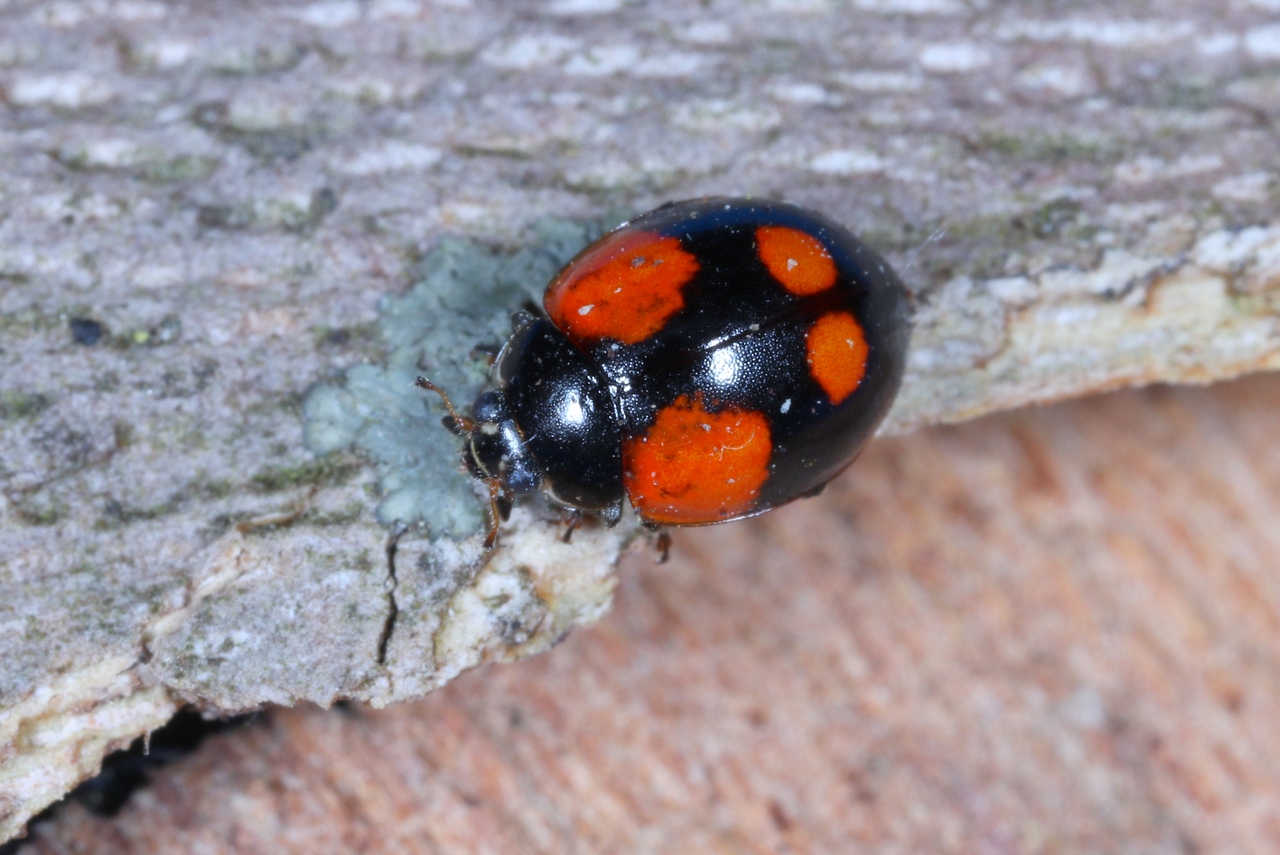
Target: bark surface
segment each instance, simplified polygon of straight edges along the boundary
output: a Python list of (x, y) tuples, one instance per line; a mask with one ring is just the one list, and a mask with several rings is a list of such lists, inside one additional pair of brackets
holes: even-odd
[(920, 306), (908, 377), (889, 432), (1135, 383), (1213, 380), (1277, 364), (1280, 267), (1275, 118), (1280, 109), (1280, 35), (1275, 0), (1122, 4), (911, 0), (775, 0), (759, 4), (554, 0), (534, 6), (473, 0), (274, 3), (37, 0), (0, 4), (0, 651), (0, 839), (97, 768), (102, 754), (161, 724), (185, 702), (215, 711), (350, 698), (379, 705), (418, 697), (476, 664), (534, 654), (606, 612), (615, 585), (614, 564), (636, 529), (586, 529), (566, 548), (536, 502), (522, 507), (493, 556), (478, 547), (483, 512), (429, 403), (407, 383), (421, 369), (465, 399), (484, 382), (473, 346), (501, 339), (509, 312), (600, 227), (673, 198), (743, 192), (792, 199), (842, 220), (887, 255), (915, 291)]

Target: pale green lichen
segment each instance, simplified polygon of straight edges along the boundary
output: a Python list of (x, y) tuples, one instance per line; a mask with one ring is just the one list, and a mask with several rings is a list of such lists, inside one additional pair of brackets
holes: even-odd
[(484, 522), (484, 507), (475, 494), (471, 479), (459, 469), (458, 442), (439, 423), (444, 410), (439, 399), (413, 386), (415, 375), (424, 374), (449, 391), (458, 407), (467, 405), (487, 382), (487, 360), (472, 351), (479, 345), (499, 345), (509, 333), (511, 312), (539, 298), (547, 282), (567, 260), (601, 231), (600, 225), (546, 221), (535, 227), (534, 246), (505, 254), (469, 241), (445, 239), (418, 264), (416, 283), (404, 294), (383, 300), (377, 327), (387, 349), (384, 363), (357, 365), (347, 370), (341, 382), (316, 384), (308, 393), (303, 404), (306, 444), (314, 453), (329, 454), (347, 448), (357, 449), (373, 462), (380, 481), (379, 521), (388, 526), (398, 523), (422, 525), (433, 536), (465, 537), (479, 532)]

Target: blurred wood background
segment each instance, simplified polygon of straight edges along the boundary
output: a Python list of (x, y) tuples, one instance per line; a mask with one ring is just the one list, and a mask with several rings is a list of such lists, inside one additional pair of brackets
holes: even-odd
[(71, 805), (37, 828), (21, 855), (77, 853), (674, 853), (678, 852), (1261, 853), (1280, 852), (1280, 507), (1280, 450), (1274, 440), (1280, 376), (1259, 376), (1209, 388), (1156, 387), (1006, 414), (878, 442), (822, 496), (745, 523), (678, 532), (669, 565), (637, 553), (625, 562), (616, 606), (602, 621), (535, 660), (477, 670), (425, 699), (388, 708), (272, 709), (246, 728), (212, 737), (193, 755), (160, 771), (113, 819)]

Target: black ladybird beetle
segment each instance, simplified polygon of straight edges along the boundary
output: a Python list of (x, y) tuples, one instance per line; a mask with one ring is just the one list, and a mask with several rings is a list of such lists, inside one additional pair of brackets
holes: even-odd
[(465, 438), (465, 467), (489, 488), (491, 516), (486, 546), (492, 546), (515, 496), (541, 490), (570, 513), (567, 538), (584, 513), (616, 524), (625, 497), (646, 526), (703, 525), (748, 517), (816, 492), (852, 462), (889, 410), (900, 383), (910, 331), (908, 292), (884, 260), (830, 218), (791, 204), (758, 199), (707, 198), (668, 204), (620, 226), (583, 250), (558, 273), (544, 293), (545, 318), (517, 312), (512, 333), (491, 369), (494, 388), (476, 398), (469, 418), (457, 413), (442, 390), (421, 377), (417, 384), (441, 395), (450, 411), (444, 425)]

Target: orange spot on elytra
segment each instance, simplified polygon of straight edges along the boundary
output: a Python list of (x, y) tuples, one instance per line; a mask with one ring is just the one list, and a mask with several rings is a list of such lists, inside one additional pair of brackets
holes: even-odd
[(635, 232), (616, 236), (607, 236), (570, 263), (549, 286), (544, 299), (544, 305), (552, 322), (576, 342), (610, 337), (628, 345), (636, 343), (659, 331), (669, 318), (684, 306), (682, 288), (700, 268), (697, 259), (683, 249), (678, 239), (649, 232)]
[(820, 240), (810, 234), (793, 228), (777, 226), (764, 226), (757, 229), (756, 238), (759, 256), (771, 274), (790, 292), (800, 297), (815, 294), (834, 286), (837, 278), (835, 263)]
[(834, 404), (840, 404), (858, 387), (865, 373), (868, 349), (862, 329), (851, 313), (842, 311), (824, 314), (813, 324), (806, 336), (808, 362), (811, 375), (821, 386)]
[(760, 489), (768, 477), (768, 465), (772, 451), (771, 433), (764, 413), (728, 407), (718, 412), (707, 412), (700, 393), (692, 398), (683, 395), (657, 413), (653, 424), (645, 435), (623, 440), (624, 481), (630, 501), (643, 520), (664, 524), (691, 525), (718, 522), (750, 513)]

